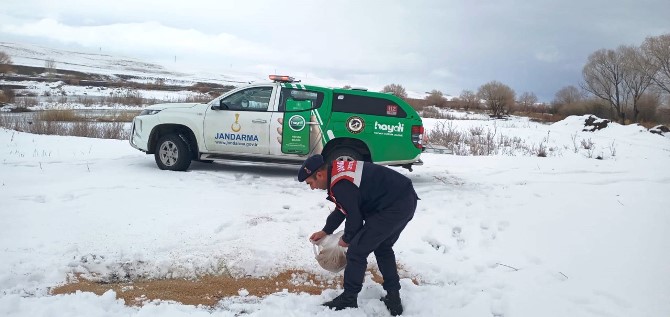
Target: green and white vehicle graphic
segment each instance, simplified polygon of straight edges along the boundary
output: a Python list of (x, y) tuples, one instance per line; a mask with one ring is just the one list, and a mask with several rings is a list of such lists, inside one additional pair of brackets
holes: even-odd
[(322, 87), (296, 83), (291, 77), (270, 75), (272, 82), (265, 84), (255, 84), (235, 89), (205, 104), (194, 103), (160, 104), (148, 107), (134, 119), (130, 141), (132, 146), (149, 154), (154, 154), (157, 165), (162, 169), (183, 171), (189, 167), (192, 160), (210, 162), (216, 160), (240, 160), (299, 164), (309, 155), (320, 153), (330, 160), (365, 160), (387, 165), (398, 165), (411, 169), (412, 165), (421, 165), (420, 156), (423, 150), (423, 125), (418, 113), (403, 100), (390, 94), (357, 90)]

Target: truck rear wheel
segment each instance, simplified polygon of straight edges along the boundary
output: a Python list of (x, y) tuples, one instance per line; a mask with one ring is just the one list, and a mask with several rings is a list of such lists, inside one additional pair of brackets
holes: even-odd
[(187, 170), (191, 163), (192, 154), (188, 145), (178, 134), (169, 134), (160, 138), (157, 144), (155, 152), (155, 160), (158, 167), (162, 170), (184, 171)]
[(348, 147), (339, 147), (330, 152), (326, 157), (328, 161), (363, 161), (363, 155), (355, 149)]

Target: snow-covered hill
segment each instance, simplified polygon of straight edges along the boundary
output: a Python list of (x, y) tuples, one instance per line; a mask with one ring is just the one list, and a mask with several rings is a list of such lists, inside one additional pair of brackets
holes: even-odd
[(47, 60), (53, 60), (57, 69), (69, 70), (87, 73), (100, 74), (112, 76), (120, 74), (143, 78), (157, 79), (158, 78), (176, 81), (183, 81), (192, 83), (199, 82), (209, 82), (225, 84), (237, 84), (268, 79), (267, 75), (248, 72), (241, 72), (231, 71), (224, 74), (212, 73), (205, 70), (195, 69), (184, 71), (176, 71), (166, 66), (129, 57), (104, 54), (100, 52), (91, 52), (71, 51), (23, 43), (0, 42), (0, 50), (10, 55), (14, 65), (21, 65), (35, 67), (44, 67)]

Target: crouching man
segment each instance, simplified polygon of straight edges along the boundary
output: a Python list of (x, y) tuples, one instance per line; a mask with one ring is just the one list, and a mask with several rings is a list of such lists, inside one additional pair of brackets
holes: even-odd
[(414, 216), (418, 198), (410, 179), (389, 168), (363, 161), (342, 161), (324, 162), (322, 155), (313, 155), (304, 161), (298, 174), (298, 181), (307, 183), (312, 189), (327, 190), (328, 195), (327, 199), (335, 203), (335, 210), (327, 217), (325, 225), (322, 230), (312, 234), (310, 239), (316, 241), (334, 232), (346, 218), (344, 233), (338, 244), (347, 248), (347, 263), (344, 273), (344, 292), (332, 300), (322, 305), (337, 310), (357, 307), (357, 297), (362, 288), (369, 254), (374, 252), (379, 269), (383, 277), (383, 287), (388, 293), (381, 299), (393, 316), (402, 314), (403, 310), (399, 293), (400, 287), (394, 252), (392, 248), (407, 224)]

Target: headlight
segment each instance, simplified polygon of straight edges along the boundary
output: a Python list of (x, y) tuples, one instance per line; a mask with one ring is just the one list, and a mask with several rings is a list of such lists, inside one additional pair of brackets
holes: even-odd
[(145, 109), (146, 110), (141, 111), (140, 116), (145, 115), (153, 115), (161, 111), (162, 110)]

